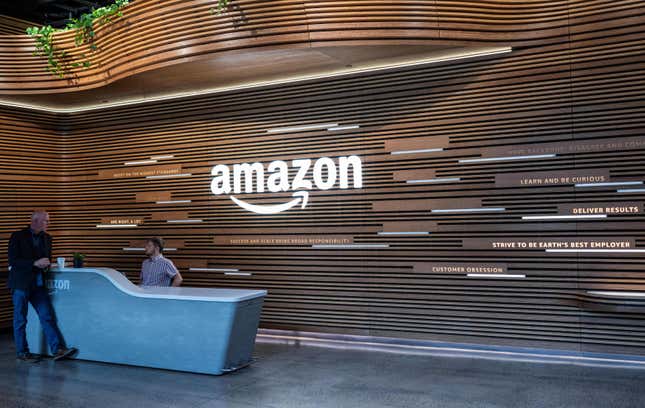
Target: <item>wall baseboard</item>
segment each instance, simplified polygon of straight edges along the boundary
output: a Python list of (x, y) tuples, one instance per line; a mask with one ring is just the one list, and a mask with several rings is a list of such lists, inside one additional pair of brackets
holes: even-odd
[(481, 345), (474, 344), (441, 342), (395, 338), (309, 332), (268, 329), (258, 329), (257, 343), (289, 344), (287, 345), (322, 347), (362, 351), (371, 351), (444, 357), (467, 358), (475, 358), (521, 362), (567, 364), (577, 365), (645, 369), (645, 356), (584, 352), (579, 352), (568, 350)]

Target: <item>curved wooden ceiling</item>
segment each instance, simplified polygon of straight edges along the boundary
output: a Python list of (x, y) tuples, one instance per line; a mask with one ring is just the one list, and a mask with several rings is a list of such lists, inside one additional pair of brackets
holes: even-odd
[[(125, 7), (123, 17), (108, 25), (96, 27), (96, 44), (100, 51), (91, 56), (91, 69), (71, 68), (68, 77), (61, 79), (47, 72), (45, 59), (33, 55), (33, 40), (25, 35), (0, 36), (0, 95), (50, 94), (95, 89), (134, 75), (180, 64), (209, 61), (230, 54), (238, 55), (280, 50), (305, 50), (322, 47), (356, 47), (375, 46), (397, 48), (403, 46), (425, 46), (432, 50), (454, 47), (513, 45), (524, 46), (567, 35), (568, 1), (526, 1), (510, 0), (488, 1), (290, 1), (233, 0), (228, 13), (218, 17), (210, 12), (215, 4), (213, 0), (167, 1), (139, 0)], [(73, 32), (56, 34), (55, 41), (77, 58), (82, 54), (92, 54), (87, 46), (73, 48)], [(582, 6), (584, 2), (576, 2), (581, 4), (578, 10), (582, 15), (587, 7)]]

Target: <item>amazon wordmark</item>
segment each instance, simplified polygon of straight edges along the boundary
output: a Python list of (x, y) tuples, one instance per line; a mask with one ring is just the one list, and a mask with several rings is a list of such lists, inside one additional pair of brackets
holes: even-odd
[[(301, 197), (281, 205), (275, 205), (263, 207), (256, 205), (251, 205), (231, 196), (232, 201), (247, 210), (259, 213), (274, 213), (283, 211), (299, 204), (304, 208), (307, 202), (307, 194), (303, 194), (303, 190), (311, 190), (315, 187), (320, 190), (357, 188), (362, 188), (362, 163), (359, 156), (353, 156), (340, 157), (336, 160), (328, 157), (323, 157), (313, 161), (309, 159), (300, 159), (292, 160), (290, 166), (286, 161), (278, 160), (270, 162), (266, 168), (262, 163), (256, 162), (251, 164), (245, 163), (232, 165), (232, 172), (228, 165), (220, 164), (213, 167), (211, 173), (213, 177), (211, 184), (211, 190), (215, 195), (249, 193), (262, 193), (266, 191), (275, 193), (293, 191), (295, 196)], [(350, 188), (350, 179), (352, 184)]]
[[(229, 166), (221, 164), (213, 167), (211, 173), (214, 177), (211, 183), (211, 190), (216, 195), (233, 193), (237, 194), (242, 193), (295, 191), (303, 189), (311, 190), (314, 186), (321, 190), (327, 190), (335, 187), (338, 181), (339, 188), (348, 189), (350, 168), (353, 176), (353, 188), (362, 188), (362, 164), (359, 156), (338, 157), (338, 165), (332, 158), (322, 157), (313, 162), (313, 181), (307, 178), (312, 164), (312, 159), (296, 159), (291, 162), (291, 167), (296, 170), (291, 172), (287, 162), (280, 160), (270, 162), (265, 170), (263, 163), (256, 162), (252, 164), (246, 163), (233, 165), (232, 178), (233, 183), (231, 187), (231, 172)], [(244, 181), (244, 191), (242, 191), (242, 181)], [(290, 180), (290, 173), (294, 175)]]

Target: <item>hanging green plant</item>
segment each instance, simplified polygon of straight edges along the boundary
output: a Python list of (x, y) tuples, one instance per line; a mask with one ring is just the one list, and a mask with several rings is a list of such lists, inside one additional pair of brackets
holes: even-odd
[(34, 55), (46, 56), (48, 63), (48, 71), (58, 76), (62, 76), (60, 62), (65, 55), (64, 51), (56, 49), (53, 43), (53, 35), (57, 30), (49, 25), (39, 27), (28, 27), (26, 30), (27, 34), (35, 39), (36, 45)]
[[(97, 52), (98, 48), (94, 42), (95, 33), (94, 26), (110, 23), (115, 16), (121, 17), (123, 15), (121, 9), (131, 1), (127, 0), (115, 0), (112, 4), (92, 10), (92, 12), (83, 14), (76, 19), (72, 19), (63, 29), (57, 29), (49, 25), (38, 27), (28, 27), (25, 32), (35, 40), (35, 50), (33, 55), (46, 57), (48, 64), (47, 71), (62, 78), (69, 72), (69, 68), (85, 67), (90, 68), (91, 62), (84, 53), (80, 55), (81, 60), (74, 60), (66, 50), (58, 48), (54, 43), (54, 34), (71, 30), (75, 30), (75, 47), (88, 43), (92, 53)], [(220, 15), (228, 9), (230, 0), (217, 0), (216, 7), (210, 9), (210, 13)]]
[(211, 14), (215, 14), (219, 16), (227, 10), (229, 5), (229, 0), (217, 0), (217, 4), (215, 8), (211, 8), (210, 11)]
[(66, 51), (55, 46), (54, 41), (54, 34), (71, 30), (75, 30), (75, 46), (80, 46), (86, 43), (90, 43), (89, 47), (92, 52), (99, 51), (94, 42), (95, 33), (94, 28), (94, 24), (101, 25), (111, 22), (115, 16), (122, 16), (121, 9), (130, 2), (127, 0), (115, 0), (112, 4), (92, 10), (92, 12), (83, 14), (77, 19), (71, 19), (69, 23), (62, 29), (56, 29), (49, 25), (38, 27), (29, 27), (26, 31), (28, 35), (34, 38), (35, 42), (35, 48), (34, 55), (43, 56), (47, 58), (48, 65), (47, 70), (53, 74), (62, 78), (69, 72), (69, 68), (75, 68), (80, 67), (89, 68), (92, 64), (85, 54), (80, 54), (81, 60), (73, 60), (70, 55)]

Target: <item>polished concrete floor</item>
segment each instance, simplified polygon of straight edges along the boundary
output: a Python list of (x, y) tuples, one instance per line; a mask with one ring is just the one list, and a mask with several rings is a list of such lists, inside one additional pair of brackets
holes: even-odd
[(0, 334), (0, 407), (113, 407), (126, 408), (167, 407), (268, 407), (320, 408), (405, 407), (476, 408), (499, 407), (567, 407), (601, 408), (645, 407), (645, 369), (599, 367), (488, 360), (474, 358), (409, 355), (280, 344), (259, 343), (256, 347), (257, 360), (252, 366), (231, 374), (218, 377), (79, 361), (55, 362), (48, 360), (36, 364), (16, 361), (10, 335)]

